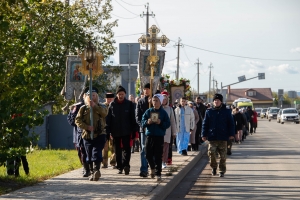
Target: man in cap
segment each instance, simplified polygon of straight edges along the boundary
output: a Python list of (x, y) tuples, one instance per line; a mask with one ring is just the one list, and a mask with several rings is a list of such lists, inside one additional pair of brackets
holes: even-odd
[(147, 177), (148, 175), (148, 164), (147, 160), (145, 156), (145, 143), (146, 139), (145, 130), (142, 126), (142, 117), (145, 112), (149, 107), (150, 86), (150, 84), (149, 83), (148, 83), (144, 85), (143, 90), (144, 97), (139, 100), (136, 107), (136, 111), (135, 115), (136, 121), (138, 124), (140, 128), (140, 135), (141, 151), (140, 153), (141, 159), (140, 176), (143, 177)]
[[(87, 155), (86, 160), (89, 166), (86, 170), (88, 171), (92, 170), (92, 174), (89, 180), (94, 181), (98, 181), (101, 176), (100, 169), (100, 164), (103, 160), (102, 153), (106, 140), (105, 123), (105, 118), (107, 115), (107, 110), (105, 107), (98, 104), (99, 100), (98, 89), (93, 87), (92, 90), (90, 87), (87, 92), (84, 99), (85, 105), (81, 107), (75, 119), (75, 124), (76, 122), (77, 127), (81, 129), (84, 147)], [(93, 112), (93, 126), (89, 125), (91, 124), (90, 112), (92, 108)], [(91, 136), (91, 131), (93, 131), (93, 139)], [(90, 99), (90, 93), (92, 93), (92, 99)]]
[[(109, 147), (111, 149), (111, 153), (110, 162), (111, 166), (115, 166), (116, 163), (114, 150), (113, 145), (113, 139), (110, 137), (108, 137), (106, 142), (102, 153), (103, 155), (102, 168), (107, 168), (108, 166), (108, 151)], [(106, 106), (107, 110), (110, 104), (114, 99), (114, 94), (112, 93), (106, 93), (106, 96), (104, 104)]]
[(235, 127), (233, 117), (231, 113), (231, 110), (226, 108), (226, 105), (222, 103), (223, 99), (223, 95), (216, 93), (213, 98), (214, 107), (207, 110), (205, 116), (202, 127), (202, 140), (204, 141), (209, 140), (208, 154), (210, 161), (210, 165), (212, 168), (212, 175), (216, 175), (217, 166), (218, 166), (216, 159), (216, 153), (219, 153), (220, 157), (219, 170), (219, 177), (223, 177), (226, 171), (226, 161), (227, 145), (227, 141), (234, 138), (235, 132)]
[(134, 108), (133, 103), (125, 98), (126, 92), (125, 88), (120, 85), (117, 89), (116, 94), (117, 97), (110, 103), (108, 110), (108, 114), (106, 118), (106, 131), (108, 135), (113, 137), (114, 142), (115, 150), (118, 172), (120, 174), (122, 174), (124, 169), (125, 175), (129, 175), (130, 169), (130, 163), (131, 153), (130, 140), (135, 137), (136, 127)]
[(142, 122), (141, 120), (142, 127), (145, 131), (146, 138), (145, 147), (146, 159), (147, 159), (151, 169), (151, 179), (157, 177), (157, 181), (161, 181), (162, 161), (163, 149), (164, 141), (164, 137), (166, 129), (170, 127), (170, 120), (167, 112), (163, 109), (162, 105), (164, 97), (160, 94), (155, 94), (152, 99), (153, 107), (146, 110), (142, 117)]

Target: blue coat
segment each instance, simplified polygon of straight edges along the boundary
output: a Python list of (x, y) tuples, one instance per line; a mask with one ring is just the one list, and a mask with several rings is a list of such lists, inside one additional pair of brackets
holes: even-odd
[[(166, 111), (161, 107), (157, 110), (153, 108), (150, 108), (143, 114), (141, 122), (143, 128), (146, 128), (146, 130), (145, 134), (148, 136), (164, 136), (166, 132), (166, 128), (167, 130), (170, 126), (170, 120), (168, 115)], [(161, 121), (161, 123), (159, 124), (147, 124), (148, 119), (150, 118), (151, 112), (159, 112), (159, 118)]]
[(218, 141), (216, 140), (222, 141), (226, 141), (228, 140), (230, 136), (234, 136), (235, 134), (235, 127), (233, 117), (231, 113), (231, 110), (226, 108), (225, 104), (222, 104), (221, 108), (219, 109), (212, 108), (207, 110), (202, 125), (202, 130), (201, 137), (206, 137), (208, 141)]

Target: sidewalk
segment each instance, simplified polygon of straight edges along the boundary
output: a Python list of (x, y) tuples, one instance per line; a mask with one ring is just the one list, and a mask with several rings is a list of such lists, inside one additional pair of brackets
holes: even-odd
[(140, 159), (140, 154), (136, 152), (132, 154), (131, 161), (131, 170), (129, 175), (117, 174), (118, 170), (110, 168), (100, 170), (102, 175), (99, 181), (90, 181), (86, 178), (82, 178), (82, 168), (66, 173), (45, 181), (33, 186), (24, 188), (5, 195), (0, 196), (0, 199), (131, 199), (165, 199), (168, 195), (185, 176), (188, 172), (198, 161), (207, 150), (207, 145), (201, 145), (198, 152), (188, 152), (189, 156), (183, 156), (173, 151), (173, 168), (178, 168), (178, 172), (172, 172), (172, 176), (165, 176), (171, 166), (169, 166), (162, 171), (162, 181), (157, 183), (156, 179), (146, 178), (139, 177)]

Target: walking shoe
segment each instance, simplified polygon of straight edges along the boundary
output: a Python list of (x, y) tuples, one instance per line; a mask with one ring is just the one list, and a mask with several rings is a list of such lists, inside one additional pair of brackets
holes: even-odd
[(187, 155), (187, 150), (182, 150), (182, 155), (187, 156), (188, 154)]
[(165, 161), (164, 163), (163, 161), (162, 166), (163, 169), (167, 167)]
[(219, 177), (224, 177), (224, 172), (220, 172), (219, 175)]
[(130, 170), (129, 166), (125, 166), (124, 169), (125, 175), (129, 175)]
[(92, 181), (98, 181), (101, 176), (101, 174), (99, 170), (94, 170), (94, 173), (90, 176), (89, 180)]
[(214, 177), (216, 174), (216, 170), (218, 169), (214, 168), (213, 167), (211, 175), (212, 174)]
[(140, 172), (140, 177), (147, 177), (148, 175), (148, 173), (146, 172)]
[(227, 150), (227, 155), (232, 155), (232, 152)]
[(121, 170), (120, 168), (118, 171), (118, 174), (122, 174), (123, 172), (122, 168)]
[(156, 178), (155, 177), (155, 169), (151, 169), (151, 174), (150, 174), (152, 179)]
[(161, 181), (161, 176), (157, 176), (157, 181)]

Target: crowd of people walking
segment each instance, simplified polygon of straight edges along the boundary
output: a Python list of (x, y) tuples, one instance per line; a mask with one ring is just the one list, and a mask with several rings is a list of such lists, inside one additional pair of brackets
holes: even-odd
[[(208, 153), (212, 170), (212, 175), (216, 175), (218, 165), (219, 167), (219, 176), (223, 177), (226, 171), (226, 156), (232, 154), (231, 147), (233, 142), (240, 144), (246, 137), (248, 132), (251, 134), (256, 131), (257, 123), (257, 114), (250, 108), (245, 110), (232, 107), (228, 108), (223, 102), (223, 98), (221, 94), (215, 94), (213, 100), (213, 105), (204, 105), (203, 100), (198, 96), (194, 101), (189, 101), (184, 97), (178, 99), (172, 106), (169, 102), (169, 95), (166, 91), (157, 93), (150, 97), (150, 84), (148, 83), (143, 86), (143, 97), (139, 99), (130, 94), (128, 101), (126, 98), (126, 90), (121, 86), (118, 87), (116, 93), (106, 93), (105, 103), (99, 103), (97, 87), (91, 89), (88, 87), (84, 90), (83, 101), (73, 105), (67, 119), (70, 125), (74, 126), (74, 143), (78, 153), (79, 159), (83, 166), (83, 177), (88, 177), (92, 181), (98, 181), (101, 176), (100, 167), (102, 161), (102, 168), (108, 168), (108, 160), (113, 168), (118, 169), (118, 173), (128, 175), (130, 173), (130, 164), (131, 154), (135, 152), (140, 152), (140, 167), (139, 176), (145, 178), (149, 176), (160, 182), (162, 169), (172, 165), (172, 161), (173, 147), (175, 146), (177, 153), (183, 156), (188, 155), (188, 151), (198, 151), (200, 145), (209, 140)], [(93, 109), (93, 126), (90, 126), (90, 110)], [(220, 164), (217, 163), (217, 156), (220, 156)], [(92, 99), (88, 98), (91, 91), (92, 93)], [(108, 157), (109, 149), (111, 155), (109, 159)], [(93, 139), (90, 135), (93, 130)]]

